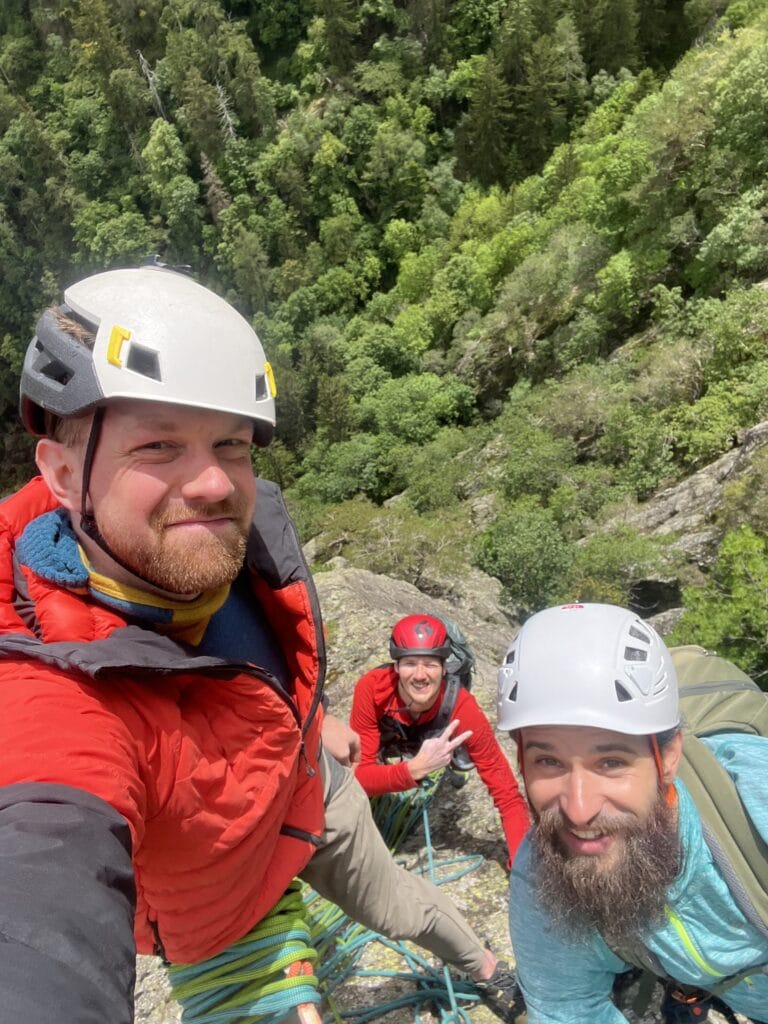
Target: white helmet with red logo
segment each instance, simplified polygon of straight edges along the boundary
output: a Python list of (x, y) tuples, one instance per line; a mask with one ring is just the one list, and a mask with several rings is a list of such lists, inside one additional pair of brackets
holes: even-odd
[(615, 606), (599, 604), (575, 604), (546, 609), (526, 621), (510, 645), (498, 675), (498, 729), (509, 730), (542, 725), (590, 726), (635, 735), (653, 735), (679, 726), (677, 677), (668, 648), (655, 630), (632, 611)]

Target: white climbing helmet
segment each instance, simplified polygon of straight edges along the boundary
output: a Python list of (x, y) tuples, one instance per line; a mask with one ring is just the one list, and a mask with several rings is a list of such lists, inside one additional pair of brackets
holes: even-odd
[(59, 328), (54, 312), (43, 313), (25, 358), (21, 381), (21, 416), (27, 430), (40, 436), (45, 433), (45, 411), (60, 417), (77, 415), (117, 398), (152, 400), (243, 415), (254, 422), (254, 441), (263, 445), (271, 440), (275, 423), (275, 381), (258, 336), (246, 320), (230, 304), (188, 276), (157, 264), (133, 269), (114, 269), (79, 281), (65, 290), (62, 313), (75, 317), (97, 333), (92, 350)]
[(545, 609), (526, 621), (509, 647), (498, 673), (498, 729), (513, 730), (536, 725), (566, 725), (589, 726), (636, 735), (651, 735), (679, 726), (677, 677), (669, 651), (657, 632), (633, 612), (610, 604), (575, 604)]

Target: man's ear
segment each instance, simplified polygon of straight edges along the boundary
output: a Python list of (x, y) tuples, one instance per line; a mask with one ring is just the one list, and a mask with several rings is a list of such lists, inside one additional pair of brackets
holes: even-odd
[(82, 461), (77, 449), (48, 438), (43, 438), (38, 442), (36, 450), (36, 463), (49, 489), (60, 505), (69, 511), (77, 512), (80, 508), (82, 477)]
[(683, 744), (683, 738), (682, 731), (678, 730), (670, 741), (661, 753), (661, 759), (663, 774), (663, 782), (667, 783), (671, 783), (677, 775), (682, 754)]

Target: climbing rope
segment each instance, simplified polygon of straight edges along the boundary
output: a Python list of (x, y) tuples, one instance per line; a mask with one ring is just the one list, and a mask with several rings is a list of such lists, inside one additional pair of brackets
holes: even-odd
[(318, 954), (313, 947), (300, 882), (294, 881), (271, 913), (243, 938), (214, 957), (193, 965), (170, 965), (168, 971), (173, 997), (181, 1004), (183, 1024), (255, 1024), (262, 1021), (279, 1021), (297, 1008), (307, 1024), (320, 1019), (316, 1012), (312, 1014), (308, 1009), (321, 1000), (312, 966)]
[(386, 793), (371, 799), (371, 807), (374, 820), (392, 853), (397, 852), (418, 823), (422, 820), (423, 811), (430, 805), (442, 783), (445, 776), (445, 769), (440, 769), (425, 777), (416, 788), (405, 791)]
[[(171, 965), (168, 969), (173, 997), (181, 1004), (183, 1024), (278, 1024), (294, 1013), (302, 1024), (364, 1024), (399, 1008), (412, 1008), (414, 1024), (422, 1022), (419, 1011), (428, 1008), (441, 1024), (471, 1024), (467, 1010), (481, 998), (473, 982), (452, 979), (447, 967), (437, 968), (403, 943), (389, 940), (352, 921), (342, 910), (296, 879), (270, 914), (248, 934), (218, 955), (194, 965)], [(391, 850), (398, 849), (419, 821), (424, 825), (427, 864), (415, 868), (439, 885), (459, 878), (477, 868), (483, 861), (481, 854), (436, 861), (432, 850), (428, 810), (443, 777), (438, 771), (417, 789), (376, 798), (374, 816)], [(408, 983), (413, 989), (397, 997), (353, 1009), (341, 1009), (334, 994), (351, 976)], [(360, 969), (357, 965), (364, 950), (374, 940), (398, 954), (404, 960), (405, 970)], [(317, 1008), (322, 999), (329, 1009), (322, 1019)]]

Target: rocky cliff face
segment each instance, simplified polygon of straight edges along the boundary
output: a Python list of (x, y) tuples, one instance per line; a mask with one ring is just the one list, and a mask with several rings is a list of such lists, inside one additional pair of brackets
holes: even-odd
[(604, 524), (603, 529), (628, 526), (647, 536), (666, 540), (669, 544), (669, 571), (632, 581), (636, 604), (663, 635), (671, 629), (681, 614), (682, 587), (702, 582), (703, 575), (716, 557), (725, 529), (722, 519), (726, 489), (729, 485), (745, 483), (762, 495), (765, 490), (763, 458), (768, 442), (768, 422), (763, 422), (740, 434), (733, 449), (714, 462), (676, 484), (660, 491), (646, 502), (627, 508)]

